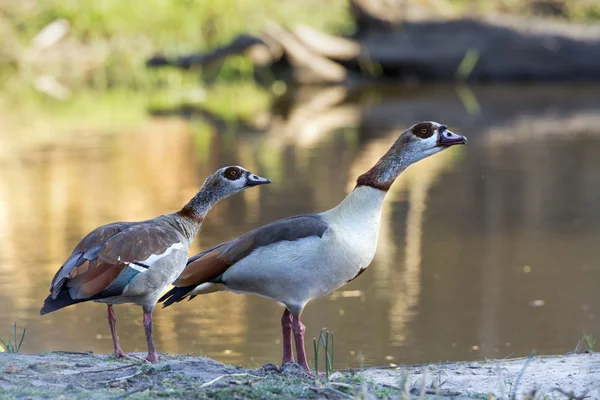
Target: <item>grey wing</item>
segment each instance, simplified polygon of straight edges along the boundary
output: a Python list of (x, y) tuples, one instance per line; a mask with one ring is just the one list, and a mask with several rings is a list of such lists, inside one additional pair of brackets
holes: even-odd
[(293, 241), (312, 236), (321, 238), (329, 226), (319, 215), (309, 214), (283, 219), (256, 229), (241, 236), (225, 244), (222, 248), (218, 257), (232, 264), (245, 257), (256, 249), (283, 241)]
[(298, 216), (280, 220), (253, 230), (231, 241), (220, 244), (190, 258), (185, 269), (172, 285), (176, 286), (164, 295), (158, 302), (165, 302), (165, 306), (181, 301), (187, 294), (200, 284), (208, 282), (217, 282), (225, 271), (233, 265), (259, 248), (283, 241), (293, 241), (313, 236), (321, 238), (329, 226), (320, 216), (311, 214)]

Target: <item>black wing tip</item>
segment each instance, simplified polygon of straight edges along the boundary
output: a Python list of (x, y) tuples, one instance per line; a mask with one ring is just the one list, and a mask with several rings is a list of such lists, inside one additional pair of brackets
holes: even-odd
[(87, 300), (76, 300), (72, 299), (67, 291), (60, 291), (56, 296), (50, 295), (45, 299), (43, 307), (40, 310), (40, 315), (44, 315), (58, 310), (68, 306), (82, 302)]
[[(162, 307), (163, 309), (175, 303), (180, 302), (185, 298), (187, 294), (193, 290), (196, 286), (189, 286), (185, 287), (175, 287), (170, 290), (157, 301), (160, 303), (164, 303)], [(190, 301), (194, 296), (190, 296)]]

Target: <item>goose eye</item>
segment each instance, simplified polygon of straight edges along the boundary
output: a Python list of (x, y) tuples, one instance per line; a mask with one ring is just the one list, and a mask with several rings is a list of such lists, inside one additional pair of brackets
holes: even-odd
[(421, 132), (422, 134), (426, 134), (427, 132), (427, 128), (426, 130), (425, 128), (421, 130)]
[(229, 173), (230, 176), (232, 177), (236, 177), (238, 174), (237, 170), (231, 170)]

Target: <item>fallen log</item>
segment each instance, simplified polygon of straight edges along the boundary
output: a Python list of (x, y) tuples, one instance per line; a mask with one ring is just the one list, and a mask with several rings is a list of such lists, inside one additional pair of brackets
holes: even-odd
[(146, 64), (149, 67), (157, 67), (170, 65), (184, 69), (188, 69), (194, 66), (205, 66), (220, 60), (227, 56), (244, 53), (251, 48), (259, 45), (267, 47), (267, 43), (261, 38), (250, 35), (240, 35), (227, 45), (205, 53), (199, 53), (173, 58), (169, 58), (163, 55), (156, 55), (150, 58)]
[[(307, 83), (353, 83), (357, 81), (390, 78), (398, 80), (441, 81), (567, 81), (600, 80), (600, 26), (560, 24), (553, 22), (514, 20), (496, 20), (492, 21), (463, 19), (444, 21), (421, 21), (405, 22), (400, 29), (363, 32), (358, 39), (333, 37), (301, 25), (290, 31), (272, 23), (260, 37), (241, 35), (228, 45), (208, 52), (174, 58), (156, 57), (149, 60), (148, 66), (172, 65), (184, 68), (194, 66), (206, 66), (233, 54), (248, 54), (256, 65), (264, 66), (272, 70), (278, 79)], [(460, 75), (456, 72), (467, 56), (470, 64)]]

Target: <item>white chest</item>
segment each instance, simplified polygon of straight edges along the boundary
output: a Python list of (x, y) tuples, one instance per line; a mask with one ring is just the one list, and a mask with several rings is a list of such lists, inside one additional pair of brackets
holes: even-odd
[(352, 192), (339, 206), (323, 214), (323, 216), (332, 227), (331, 244), (330, 249), (335, 254), (335, 258), (339, 259), (340, 269), (351, 275), (348, 279), (352, 279), (360, 270), (366, 268), (371, 262), (376, 252), (378, 235), (380, 224), (382, 204), (385, 196), (385, 192), (369, 187), (359, 187)]

